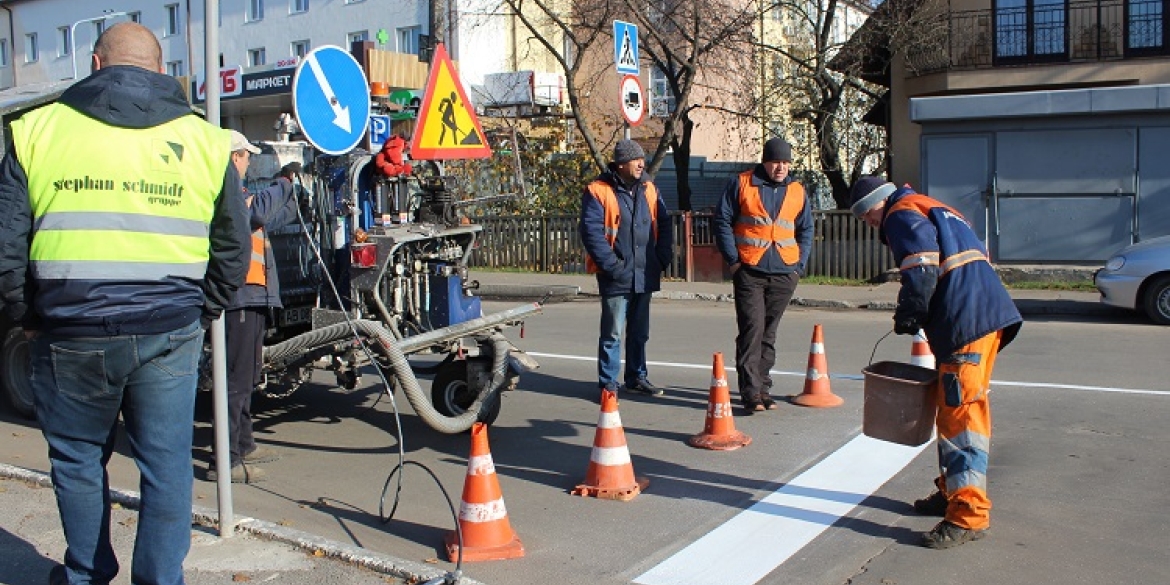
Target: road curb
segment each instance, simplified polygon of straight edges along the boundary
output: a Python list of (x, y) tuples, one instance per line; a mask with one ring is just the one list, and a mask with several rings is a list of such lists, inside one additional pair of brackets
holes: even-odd
[[(235, 528), (265, 540), (279, 542), (295, 547), (314, 557), (326, 557), (350, 564), (359, 566), (414, 583), (444, 578), (449, 572), (422, 563), (406, 560), (354, 546), (328, 540), (322, 537), (269, 522), (246, 517), (239, 517)], [(35, 471), (0, 463), (0, 478), (12, 479), (50, 489), (53, 485), (50, 476)], [(194, 524), (215, 530), (219, 530), (218, 515), (216, 510), (199, 506), (192, 506), (192, 518)], [(110, 496), (112, 501), (127, 509), (139, 510), (140, 497), (137, 492), (110, 487)], [(485, 585), (480, 582), (461, 576), (457, 582), (461, 585)]]
[[(538, 300), (547, 295), (548, 302), (592, 299), (598, 297), (597, 293), (583, 291), (579, 286), (555, 285), (481, 285), (480, 296), (496, 300)], [(1107, 317), (1125, 317), (1129, 311), (1096, 303), (1067, 299), (1012, 299), (1022, 316), (1044, 316), (1073, 315)], [(896, 310), (896, 302), (881, 300), (853, 301), (793, 297), (790, 305), (815, 309), (891, 311)], [(734, 296), (730, 293), (703, 293), (675, 290), (662, 290), (652, 293), (652, 298), (679, 301), (690, 301), (734, 303)]]

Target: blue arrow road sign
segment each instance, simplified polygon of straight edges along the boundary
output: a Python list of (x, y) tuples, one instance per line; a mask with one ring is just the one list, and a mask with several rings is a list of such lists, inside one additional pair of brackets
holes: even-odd
[(618, 73), (639, 75), (638, 34), (637, 26), (631, 23), (615, 20), (613, 24), (615, 44), (615, 62)]
[(323, 46), (313, 50), (304, 57), (298, 66), (293, 81), (293, 108), (302, 131), (310, 142), (322, 152), (339, 155), (352, 149), (364, 138), (370, 115), (370, 102), (368, 84), (364, 73), (355, 59), (347, 52), (337, 46)]

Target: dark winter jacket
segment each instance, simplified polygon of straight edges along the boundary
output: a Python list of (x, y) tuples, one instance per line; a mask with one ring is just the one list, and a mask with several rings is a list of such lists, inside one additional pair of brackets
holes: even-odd
[(232, 310), (248, 307), (282, 307), (278, 274), (278, 268), (272, 248), (268, 241), (268, 231), (280, 229), (296, 220), (296, 200), (292, 183), (286, 178), (281, 177), (272, 182), (270, 186), (257, 192), (248, 192), (241, 189), (241, 197), (245, 200), (249, 195), (253, 198), (250, 207), (250, 227), (253, 231), (261, 229), (265, 240), (265, 286), (246, 284), (239, 289), (227, 309)]
[[(209, 231), (209, 258), (205, 278), (199, 282), (173, 276), (154, 283), (76, 280), (55, 289), (55, 295), (39, 294), (29, 271), (29, 250), (33, 229), (27, 174), (11, 147), (0, 165), (0, 287), (7, 317), (29, 329), (51, 331), (61, 335), (98, 336), (163, 333), (189, 324), (202, 317), (206, 320), (216, 317), (229, 302), (244, 279), (250, 250), (247, 213), (239, 196), (242, 182), (234, 166), (230, 162), (224, 172)], [(178, 82), (172, 77), (130, 66), (110, 66), (101, 69), (67, 89), (58, 102), (105, 124), (127, 128), (150, 128), (193, 113)], [(41, 320), (46, 306), (51, 306), (59, 317), (51, 322)]]
[(913, 323), (925, 330), (932, 353), (944, 360), (961, 347), (998, 330), (1004, 330), (1001, 348), (1012, 341), (1020, 328), (1022, 319), (1014, 303), (988, 260), (985, 248), (964, 218), (938, 201), (916, 193), (908, 187), (902, 187), (886, 200), (880, 234), (881, 240), (889, 246), (901, 271), (901, 287), (894, 319)]
[[(795, 271), (802, 276), (807, 274), (807, 266), (814, 239), (814, 227), (811, 210), (806, 198), (806, 203), (796, 219), (794, 230), (801, 257), (796, 265), (785, 264), (774, 246), (768, 248), (759, 262), (750, 268), (756, 271), (769, 274), (783, 274)], [(734, 226), (740, 214), (739, 194), (739, 176), (729, 180), (716, 207), (714, 221), (716, 229), (716, 245), (729, 266), (740, 262), (739, 253), (734, 236)], [(789, 185), (794, 181), (790, 175), (778, 183), (772, 181), (766, 174), (762, 165), (756, 165), (751, 181), (759, 190), (764, 207), (773, 219), (778, 215)]]
[(672, 259), (673, 236), (671, 219), (660, 193), (657, 203), (657, 238), (653, 237), (650, 211), (645, 194), (645, 185), (651, 182), (649, 175), (644, 173), (640, 180), (631, 187), (624, 185), (612, 166), (595, 180), (605, 182), (614, 188), (620, 207), (621, 216), (615, 241), (612, 247), (605, 237), (603, 205), (585, 189), (582, 197), (579, 233), (585, 250), (598, 266), (597, 278), (600, 295), (606, 295), (654, 292), (660, 289), (661, 275)]

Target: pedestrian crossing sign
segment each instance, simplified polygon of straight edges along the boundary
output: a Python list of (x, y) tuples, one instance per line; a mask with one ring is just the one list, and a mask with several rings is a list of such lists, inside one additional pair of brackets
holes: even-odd
[(615, 62), (618, 73), (639, 75), (638, 30), (635, 24), (614, 20), (613, 25), (615, 48)]
[(418, 113), (418, 122), (411, 143), (410, 158), (417, 160), (461, 159), (487, 158), (492, 154), (477, 116), (458, 77), (443, 44), (439, 43), (435, 48), (424, 97)]

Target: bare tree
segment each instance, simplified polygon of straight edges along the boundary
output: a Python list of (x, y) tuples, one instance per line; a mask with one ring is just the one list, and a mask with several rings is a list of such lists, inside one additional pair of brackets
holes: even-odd
[(566, 77), (566, 91), (573, 118), (591, 156), (599, 169), (606, 167), (603, 150), (597, 136), (598, 125), (590, 122), (583, 94), (588, 94), (599, 84), (600, 72), (596, 67), (590, 67), (591, 61), (582, 57), (590, 55), (603, 46), (607, 47), (612, 38), (603, 27), (595, 26), (599, 22), (611, 22), (617, 9), (623, 7), (615, 0), (501, 0), (501, 6), (522, 24), (528, 35), (528, 41), (537, 45), (554, 58)]
[(631, 0), (623, 0), (633, 21), (639, 25), (640, 47), (656, 73), (664, 78), (674, 106), (662, 123), (662, 132), (650, 169), (653, 174), (660, 167), (667, 150), (671, 151), (676, 172), (679, 206), (681, 210), (691, 211), (690, 164), (697, 112), (716, 111), (724, 118), (749, 124), (753, 119), (750, 94), (741, 89), (752, 76), (750, 43), (757, 13), (751, 2), (716, 0), (654, 0), (648, 4)]
[(848, 207), (848, 188), (862, 172), (867, 160), (874, 155), (883, 155), (885, 151), (884, 134), (877, 128), (863, 123), (861, 118), (881, 97), (876, 88), (861, 80), (853, 70), (835, 71), (829, 65), (845, 43), (849, 29), (856, 27), (848, 11), (867, 10), (864, 6), (845, 0), (780, 0), (766, 7), (766, 12), (784, 24), (777, 35), (761, 38), (760, 47), (763, 59), (771, 61), (773, 82), (765, 95), (765, 103), (786, 105), (787, 111), (778, 113), (762, 107), (766, 124), (773, 125), (785, 118), (809, 126), (814, 137), (812, 146), (806, 147), (827, 179), (838, 208)]
[[(680, 208), (688, 211), (691, 207), (689, 181), (691, 142), (696, 124), (696, 111), (716, 111), (740, 118), (745, 123), (755, 120), (738, 82), (728, 80), (749, 71), (750, 52), (744, 45), (751, 36), (756, 11), (750, 3), (734, 0), (654, 0), (647, 11), (647, 4), (628, 0), (501, 0), (502, 4), (524, 27), (531, 40), (553, 55), (566, 77), (568, 98), (578, 129), (599, 169), (604, 168), (606, 157), (602, 147), (616, 139), (622, 128), (600, 104), (609, 105), (609, 100), (586, 99), (595, 89), (603, 96), (614, 92), (603, 83), (614, 76), (611, 59), (613, 20), (627, 20), (639, 25), (639, 47), (645, 61), (664, 76), (673, 109), (649, 123), (662, 130), (657, 146), (648, 163), (649, 172), (656, 173), (663, 163), (668, 150), (672, 151), (678, 182)], [(572, 47), (567, 56), (561, 47)]]

